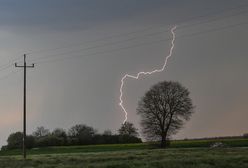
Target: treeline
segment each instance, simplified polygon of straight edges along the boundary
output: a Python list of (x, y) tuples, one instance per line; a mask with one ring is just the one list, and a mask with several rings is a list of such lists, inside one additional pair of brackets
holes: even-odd
[[(88, 126), (84, 124), (78, 124), (72, 127), (67, 131), (61, 128), (57, 128), (52, 131), (47, 129), (42, 126), (41, 127), (37, 127), (35, 131), (30, 135), (26, 135), (26, 147), (30, 149), (31, 148), (39, 147), (56, 146), (63, 146), (82, 145), (105, 144), (134, 143), (138, 143), (142, 142), (138, 135), (137, 130), (132, 123), (127, 122), (123, 124), (119, 130), (118, 129), (118, 134), (114, 134), (109, 130), (107, 130), (102, 133), (97, 133), (97, 130), (92, 127)], [(7, 140), (7, 145), (2, 147), (2, 150), (9, 149), (15, 149), (22, 148), (23, 136), (22, 132), (16, 132), (11, 134), (10, 134)]]
[(197, 138), (193, 138), (187, 139), (189, 138), (182, 139), (185, 140), (214, 140), (229, 139), (242, 139), (243, 138), (248, 139), (248, 133), (244, 133), (243, 135), (237, 136), (226, 136), (212, 137)]

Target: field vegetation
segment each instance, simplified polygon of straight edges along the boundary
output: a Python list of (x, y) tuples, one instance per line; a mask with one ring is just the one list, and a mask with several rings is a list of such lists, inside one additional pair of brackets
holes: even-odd
[[(216, 168), (243, 168), (248, 167), (248, 139), (244, 138), (227, 138), (225, 139), (222, 138), (218, 139), (186, 140), (177, 140), (171, 141), (169, 149), (159, 149), (159, 143), (146, 143), (124, 144), (89, 145), (75, 146), (62, 146), (46, 147), (29, 149), (27, 159), (25, 162), (22, 158), (20, 149), (4, 150), (0, 152), (0, 168), (52, 168), (90, 168), (99, 167), (108, 168), (112, 168), (116, 167), (121, 168), (145, 167), (150, 168)], [(220, 142), (225, 146), (215, 148), (211, 148), (212, 144)]]
[[(51, 154), (72, 153), (89, 153), (94, 152), (119, 151), (134, 150), (155, 149), (159, 148), (159, 143), (135, 143), (133, 144), (114, 144), (96, 145), (92, 145), (70, 146), (58, 146), (48, 147), (34, 148), (27, 150), (28, 154), (32, 155), (43, 154)], [(219, 142), (222, 143), (225, 148), (238, 147), (248, 147), (248, 139), (246, 138), (227, 138), (225, 139), (222, 138), (218, 139), (212, 139), (190, 140), (175, 140), (170, 142), (170, 144), (169, 148), (211, 148), (212, 145)], [(9, 150), (4, 150), (0, 151), (0, 156), (19, 155), (21, 155), (22, 151), (21, 149), (13, 149)]]
[(33, 168), (31, 167), (40, 168), (100, 168), (131, 168), (135, 167), (146, 168), (243, 168), (248, 167), (248, 148), (219, 148), (215, 149), (205, 148), (172, 148), (168, 149), (142, 149), (130, 150), (108, 151), (82, 153), (58, 154), (49, 154), (29, 155), (26, 161), (22, 160), (21, 156), (0, 156), (0, 167), (3, 168), (25, 168)]

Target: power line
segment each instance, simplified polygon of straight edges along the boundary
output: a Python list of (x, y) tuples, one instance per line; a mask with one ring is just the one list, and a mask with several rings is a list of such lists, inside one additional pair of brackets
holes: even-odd
[(197, 25), (205, 24), (210, 23), (221, 20), (232, 17), (241, 16), (239, 15), (247, 14), (248, 12), (247, 10), (239, 12), (238, 13), (232, 14), (228, 16), (224, 16), (220, 18), (217, 17), (213, 19), (208, 19), (206, 23), (203, 19), (203, 21), (200, 21), (194, 24), (189, 24), (184, 26), (180, 26), (179, 29), (181, 29), (191, 27)]
[[(97, 52), (89, 54), (72, 56), (69, 57), (57, 58), (59, 55), (52, 60), (49, 60), (39, 61), (34, 64), (40, 63), (39, 64), (55, 62), (60, 61), (77, 58), (92, 56), (96, 55), (109, 53), (116, 52), (122, 50), (139, 47), (142, 46), (146, 45), (155, 44), (163, 42), (170, 40), (171, 39), (161, 39), (163, 40), (158, 40), (150, 42), (146, 42), (130, 46), (120, 48), (111, 50), (109, 50), (102, 52)], [(189, 34), (182, 35), (177, 37), (177, 39), (191, 37), (203, 34), (208, 33), (214, 32), (227, 29), (232, 28), (239, 26), (248, 24), (248, 22), (241, 22), (243, 23), (234, 24), (226, 26), (225, 26), (218, 28), (214, 28), (209, 30), (197, 32)], [(0, 77), (0, 81), (1, 80), (8, 78), (11, 75), (17, 73), (18, 71), (16, 72), (11, 72), (6, 75), (2, 77)], [(9, 68), (12, 64), (8, 65), (10, 66), (5, 67), (5, 69)], [(2, 68), (0, 71), (3, 70)], [(17, 60), (20, 58), (16, 59)]]
[(0, 71), (6, 70), (7, 69), (11, 67), (14, 61), (16, 61), (20, 59), (22, 57), (19, 56), (15, 58), (9, 61), (7, 61), (9, 62), (0, 66)]
[[(158, 40), (150, 42), (146, 42), (130, 46), (120, 48), (111, 50), (109, 50), (102, 52), (96, 52), (91, 54), (79, 55), (67, 57), (59, 58), (51, 60), (47, 60), (35, 62), (40, 64), (47, 63), (61, 61), (63, 60), (77, 58), (96, 55), (102, 54), (115, 52), (121, 50), (132, 48), (139, 47), (141, 46), (153, 44), (163, 42), (170, 40), (170, 39), (167, 38), (167, 39)], [(203, 34), (208, 33), (214, 32), (227, 29), (232, 28), (239, 26), (248, 24), (248, 22), (241, 22), (243, 23), (231, 24), (233, 25), (223, 26), (218, 28), (214, 28), (209, 30), (197, 32), (189, 34), (182, 35), (177, 37), (177, 39), (191, 37)]]
[[(54, 54), (41, 57), (35, 59), (31, 59), (31, 61), (37, 61), (50, 58), (53, 57), (62, 56), (60, 55), (65, 55), (81, 51), (91, 50), (92, 49), (108, 46), (118, 45), (120, 43), (135, 40), (141, 37), (145, 37), (157, 35), (163, 33), (168, 32), (168, 30), (162, 30), (164, 31), (154, 32), (149, 34), (141, 35), (143, 36), (134, 37), (123, 40), (116, 41), (103, 44), (94, 46), (91, 46), (84, 48), (72, 51), (66, 51), (58, 54)], [(187, 28), (192, 26), (205, 24), (210, 23), (224, 19), (240, 15), (248, 13), (248, 11), (243, 11), (233, 15), (227, 16), (225, 17), (212, 19), (207, 21), (208, 22), (202, 22), (189, 25), (188, 25), (181, 27), (177, 28), (180, 29)]]
[[(244, 4), (244, 5), (239, 6), (222, 10), (215, 13), (214, 12), (214, 16), (217, 16), (217, 18), (212, 19), (212, 18), (205, 20), (200, 21), (196, 23), (192, 24), (183, 25), (183, 24), (196, 20), (196, 19), (209, 17), (209, 15), (203, 15), (191, 18), (186, 21), (180, 23), (180, 25), (179, 29), (187, 28), (192, 26), (204, 24), (213, 22), (224, 19), (228, 17), (231, 17), (241, 15), (247, 13), (248, 11), (241, 11), (237, 13), (219, 18), (217, 15), (220, 14), (241, 9), (245, 9), (248, 5), (248, 4)], [(143, 37), (153, 36), (159, 34), (168, 32), (168, 30), (164, 31), (163, 29), (163, 31), (159, 31), (147, 34), (134, 37), (128, 39), (111, 42), (100, 45), (92, 46), (74, 51), (67, 51), (62, 53), (49, 55), (37, 58), (38, 59), (30, 59), (33, 61), (37, 61), (45, 59), (50, 59), (51, 57), (55, 57), (63, 55), (66, 55), (71, 53), (85, 50), (89, 50), (101, 47), (103, 47), (111, 45), (115, 45), (120, 43), (134, 40)], [(138, 33), (146, 32), (148, 30), (154, 29), (153, 25), (152, 27), (145, 28), (141, 30), (129, 32), (127, 33), (122, 33), (115, 35), (110, 36), (94, 40), (90, 40), (82, 43), (80, 44), (75, 44), (78, 46), (80, 46), (86, 43), (90, 43), (107, 40), (108, 39), (113, 39), (111, 38), (126, 36)], [(35, 52), (31, 52), (28, 54), (47, 52), (62, 49), (70, 48), (74, 46), (76, 45), (71, 45), (71, 46), (53, 48), (46, 50), (42, 50)], [(22, 57), (18, 57), (8, 62), (10, 63), (9, 64), (5, 64), (1, 66), (0, 67), (0, 71), (6, 70), (7, 69), (11, 67), (13, 62), (21, 58)], [(208, 13), (211, 14), (213, 13)]]
[[(86, 43), (91, 43), (96, 42), (103, 41), (114, 38), (118, 37), (127, 36), (138, 33), (146, 32), (148, 30), (154, 29), (154, 27), (153, 26), (139, 30), (126, 33), (121, 33), (116, 35), (112, 35), (105, 37), (93, 40), (86, 41), (82, 43), (78, 43), (73, 45), (62, 47), (50, 48), (50, 49), (34, 51), (35, 52), (28, 52), (28, 54), (42, 53), (51, 51), (55, 51), (56, 50), (69, 48), (77, 46), (81, 46)], [(248, 5), (248, 4), (244, 4), (239, 6), (226, 9), (224, 9), (215, 13), (214, 12), (214, 16), (224, 13), (228, 10), (228, 12), (239, 9), (246, 8)], [(207, 15), (203, 15), (195, 17), (192, 17), (186, 21), (180, 23), (180, 24), (184, 24), (188, 22), (196, 20), (200, 18), (205, 18), (210, 16), (208, 15), (211, 14), (213, 13), (210, 13)], [(181, 28), (186, 27), (190, 27), (186, 25), (187, 26), (180, 26)], [(161, 26), (162, 29), (165, 26)], [(194, 25), (196, 24), (192, 24), (190, 26)]]
[(11, 71), (11, 72), (1, 77), (0, 76), (0, 81), (10, 77), (12, 75), (18, 73), (18, 71)]

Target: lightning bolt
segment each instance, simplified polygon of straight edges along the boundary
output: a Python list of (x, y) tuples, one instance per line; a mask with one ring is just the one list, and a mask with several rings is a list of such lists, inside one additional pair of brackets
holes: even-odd
[(140, 72), (139, 71), (136, 75), (132, 75), (126, 74), (122, 77), (121, 81), (120, 92), (120, 96), (119, 98), (120, 102), (119, 104), (121, 108), (125, 114), (125, 118), (123, 122), (123, 125), (127, 120), (127, 116), (128, 114), (123, 104), (123, 100), (122, 99), (123, 95), (123, 91), (124, 81), (128, 78), (139, 79), (140, 75), (151, 75), (151, 74), (164, 71), (165, 68), (167, 64), (167, 60), (172, 56), (173, 51), (175, 44), (174, 46), (175, 36), (175, 32), (174, 32), (177, 27), (175, 26), (170, 30), (172, 34), (171, 46), (169, 54), (165, 57), (165, 60), (163, 65), (162, 68), (153, 70), (154, 71), (142, 72), (144, 71)]

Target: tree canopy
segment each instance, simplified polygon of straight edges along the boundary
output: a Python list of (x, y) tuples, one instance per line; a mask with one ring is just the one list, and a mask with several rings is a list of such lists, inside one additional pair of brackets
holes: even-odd
[(179, 83), (170, 81), (165, 81), (157, 84), (151, 87), (149, 91), (145, 93), (144, 97), (140, 100), (138, 105), (137, 112), (141, 117), (141, 121), (142, 131), (146, 138), (150, 140), (152, 139), (161, 140), (161, 147), (166, 147), (167, 141), (169, 137), (177, 132), (183, 125), (184, 121), (189, 120), (191, 115), (193, 112), (193, 106), (191, 98), (189, 96), (189, 91)]

